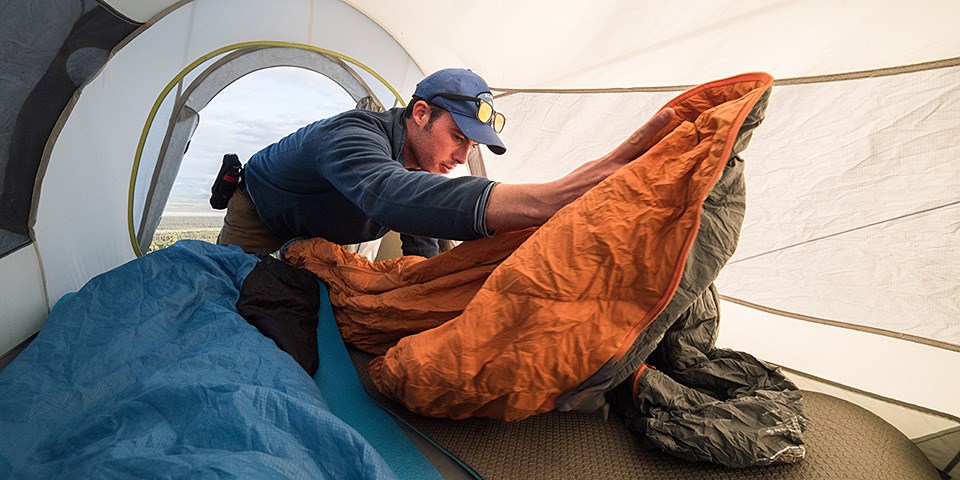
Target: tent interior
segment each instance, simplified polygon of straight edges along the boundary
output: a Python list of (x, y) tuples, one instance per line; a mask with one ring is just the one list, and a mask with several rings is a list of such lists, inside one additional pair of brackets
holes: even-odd
[(737, 250), (716, 281), (723, 312), (718, 345), (748, 352), (778, 366), (802, 389), (846, 400), (876, 414), (911, 440), (943, 475), (960, 476), (960, 169), (960, 36), (955, 32), (960, 4), (949, 1), (660, 2), (618, 1), (567, 3), (490, 1), (477, 4), (438, 1), (300, 0), (27, 1), (4, 1), (0, 39), (0, 116), (0, 352), (5, 366), (30, 343), (57, 302), (97, 276), (143, 255), (151, 242), (202, 110), (221, 90), (250, 72), (277, 66), (301, 67), (328, 76), (355, 100), (371, 108), (404, 106), (420, 78), (443, 67), (468, 67), (486, 79), (509, 122), (501, 135), (509, 151), (501, 156), (479, 154), (470, 160), (470, 173), (513, 183), (551, 181), (607, 151), (673, 98), (692, 86), (746, 72), (769, 72), (775, 80), (766, 116), (746, 153), (747, 212)]

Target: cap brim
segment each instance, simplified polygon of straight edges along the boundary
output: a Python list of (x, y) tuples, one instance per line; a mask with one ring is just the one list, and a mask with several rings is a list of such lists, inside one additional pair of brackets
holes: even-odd
[(502, 141), (494, 130), (491, 125), (481, 122), (474, 117), (464, 115), (451, 111), (450, 113), (458, 127), (464, 135), (473, 141), (487, 146), (494, 154), (501, 155), (505, 153), (506, 149)]

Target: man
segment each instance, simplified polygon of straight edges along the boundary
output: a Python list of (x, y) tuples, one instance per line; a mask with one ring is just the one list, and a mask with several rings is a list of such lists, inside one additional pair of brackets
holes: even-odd
[(499, 230), (511, 230), (543, 224), (552, 214), (653, 145), (654, 135), (674, 118), (671, 109), (658, 114), (613, 152), (586, 164), (556, 181), (539, 184), (505, 184), (474, 176), (451, 178), (442, 176), (466, 161), (469, 150), (482, 143), (497, 155), (506, 150), (498, 135), (506, 119), (493, 109), (493, 97), (484, 79), (466, 69), (444, 69), (425, 78), (418, 84), (409, 106), (382, 112), (353, 110), (310, 124), (253, 155), (245, 167), (243, 184), (229, 202), (218, 244), (236, 244), (251, 253), (271, 253), (293, 238), (318, 236), (343, 245), (378, 239), (392, 229), (401, 233), (404, 254), (432, 256), (438, 252), (436, 239), (469, 240), (492, 235)]

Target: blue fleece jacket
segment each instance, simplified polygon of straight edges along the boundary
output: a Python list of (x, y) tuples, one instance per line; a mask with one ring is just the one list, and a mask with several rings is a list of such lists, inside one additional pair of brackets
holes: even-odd
[(483, 227), (486, 202), (494, 181), (474, 176), (452, 178), (421, 171), (409, 171), (404, 168), (402, 150), (406, 129), (402, 107), (383, 112), (352, 110), (308, 125), (254, 154), (246, 164), (244, 176), (245, 187), (262, 222), (278, 236), (287, 239), (303, 236), (319, 236), (338, 244), (351, 244), (380, 238), (390, 229), (404, 236), (404, 253), (428, 256), (436, 253), (436, 240), (429, 245), (410, 236), (465, 240), (475, 239), (488, 234)]

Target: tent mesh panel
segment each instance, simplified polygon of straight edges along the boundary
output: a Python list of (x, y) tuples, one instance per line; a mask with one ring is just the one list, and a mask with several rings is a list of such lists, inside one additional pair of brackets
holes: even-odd
[[(0, 232), (0, 256), (27, 243), (35, 181), (47, 141), (59, 118), (75, 91), (95, 74), (107, 60), (111, 50), (137, 27), (118, 18), (94, 2), (35, 2), (31, 0), (5, 0), (3, 8), (19, 14), (6, 16), (14, 21), (4, 22), (0, 34), (0, 95), (3, 106), (0, 110)], [(37, 35), (37, 25), (43, 25), (43, 35)]]

